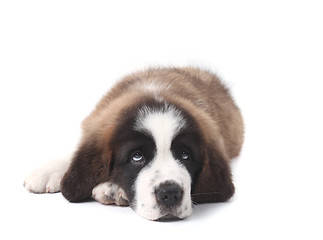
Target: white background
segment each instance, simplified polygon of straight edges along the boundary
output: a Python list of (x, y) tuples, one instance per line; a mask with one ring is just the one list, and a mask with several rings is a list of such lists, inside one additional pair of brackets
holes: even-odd
[[(0, 129), (1, 239), (127, 239), (185, 239), (189, 238), (232, 239), (323, 239), (322, 227), (323, 139), (323, 8), (319, 1), (158, 1), (12, 1), (0, 2)], [(237, 189), (235, 197), (227, 203), (196, 206), (193, 216), (183, 221), (162, 223), (145, 220), (138, 216), (129, 208), (106, 206), (93, 202), (74, 204), (68, 203), (61, 194), (39, 195), (30, 194), (22, 186), (24, 177), (30, 170), (51, 160), (67, 156), (77, 141), (80, 122), (115, 81), (132, 71), (155, 65), (180, 66), (189, 65), (200, 66), (214, 71), (229, 85), (245, 119), (246, 129), (245, 143), (241, 156), (233, 162), (234, 181)]]

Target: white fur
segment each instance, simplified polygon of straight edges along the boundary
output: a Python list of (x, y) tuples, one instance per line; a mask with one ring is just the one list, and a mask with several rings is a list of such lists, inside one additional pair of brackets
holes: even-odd
[(60, 190), (60, 183), (70, 164), (70, 160), (56, 160), (36, 170), (26, 177), (24, 183), (25, 188), (31, 192), (38, 193), (50, 193), (59, 192)]
[(160, 102), (164, 102), (164, 98), (160, 95), (160, 92), (167, 90), (171, 87), (171, 84), (162, 83), (157, 80), (153, 79), (151, 79), (151, 81), (142, 85), (143, 84), (139, 84), (136, 86), (139, 90), (143, 90), (152, 93), (156, 101)]
[(163, 214), (158, 206), (155, 195), (155, 189), (162, 183), (169, 181), (176, 182), (184, 191), (182, 203), (178, 208), (173, 210), (172, 214), (180, 218), (185, 218), (192, 214), (192, 205), (190, 195), (191, 187), (191, 180), (189, 172), (186, 169), (178, 160), (174, 159), (170, 149), (172, 141), (178, 131), (185, 125), (185, 121), (182, 117), (179, 111), (166, 105), (165, 109), (156, 111), (146, 108), (141, 111), (136, 123), (136, 129), (140, 131), (146, 132), (152, 135), (155, 141), (157, 149), (156, 155), (152, 162), (141, 170), (134, 185), (135, 195), (135, 204), (134, 209), (138, 215), (151, 220), (155, 220), (163, 217)]
[(152, 81), (143, 85), (143, 89), (147, 91), (155, 93), (159, 93), (161, 89), (162, 89), (161, 84), (159, 84), (155, 82)]
[(157, 79), (151, 79), (151, 81), (147, 83), (143, 84), (140, 84), (138, 87), (147, 91), (150, 92), (157, 94), (161, 92), (162, 91), (169, 89), (171, 86), (171, 84), (163, 83), (162, 83)]
[(116, 184), (108, 182), (104, 182), (97, 185), (92, 191), (92, 198), (93, 198), (97, 201), (103, 204), (115, 204), (121, 206), (125, 206), (129, 205), (127, 196), (126, 195), (123, 189)]

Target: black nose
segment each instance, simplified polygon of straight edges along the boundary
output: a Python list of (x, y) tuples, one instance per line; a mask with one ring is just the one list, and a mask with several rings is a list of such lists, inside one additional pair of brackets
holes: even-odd
[(182, 201), (183, 194), (183, 190), (182, 189), (177, 183), (173, 182), (166, 182), (159, 185), (159, 187), (155, 190), (155, 194), (157, 202), (162, 205), (168, 208), (174, 207)]

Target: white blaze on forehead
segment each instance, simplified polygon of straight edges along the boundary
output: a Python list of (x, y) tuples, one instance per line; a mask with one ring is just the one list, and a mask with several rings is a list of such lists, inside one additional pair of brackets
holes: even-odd
[(161, 109), (144, 108), (140, 111), (136, 122), (135, 129), (151, 135), (155, 141), (156, 147), (156, 153), (154, 159), (145, 167), (141, 171), (138, 176), (134, 186), (135, 194), (135, 203), (134, 210), (141, 216), (153, 220), (157, 219), (163, 216), (163, 213), (157, 203), (155, 195), (155, 189), (162, 183), (168, 181), (172, 181), (178, 184), (184, 190), (182, 204), (173, 210), (172, 214), (180, 218), (184, 218), (192, 214), (192, 206), (190, 197), (191, 185), (191, 179), (188, 171), (179, 161), (175, 159), (171, 151), (171, 147), (172, 141), (177, 134), (185, 125), (185, 121), (180, 111), (173, 107), (166, 105)]
[(154, 139), (158, 150), (160, 150), (158, 147), (159, 146), (163, 148), (170, 147), (172, 140), (175, 136), (185, 125), (185, 121), (181, 115), (180, 111), (171, 106), (165, 105), (165, 107), (161, 109), (152, 109), (145, 107), (139, 111), (138, 117), (135, 126), (136, 130), (145, 132), (151, 135)]

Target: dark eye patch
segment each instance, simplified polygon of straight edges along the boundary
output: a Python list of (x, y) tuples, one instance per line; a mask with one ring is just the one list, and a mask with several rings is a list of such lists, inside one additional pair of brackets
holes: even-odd
[(180, 159), (182, 156), (184, 151), (188, 156), (195, 158), (197, 157), (199, 150), (199, 146), (200, 144), (198, 140), (196, 135), (187, 133), (184, 132), (175, 137), (172, 142), (171, 149), (171, 150), (173, 154), (176, 159)]
[(152, 137), (139, 132), (133, 131), (133, 133), (128, 135), (128, 137), (123, 139), (120, 139), (119, 145), (115, 152), (116, 162), (116, 164), (122, 165), (127, 164), (131, 164), (133, 163), (132, 159), (138, 159), (139, 157), (139, 153), (142, 154), (142, 159), (146, 159), (145, 160), (144, 164), (146, 164), (153, 159), (154, 155), (155, 155), (156, 149), (155, 143)]
[(171, 146), (171, 151), (175, 159), (179, 160), (187, 169), (189, 172), (193, 180), (195, 176), (200, 169), (202, 165), (201, 147), (201, 143), (199, 139), (199, 136), (195, 133), (183, 130), (185, 131), (182, 132), (173, 139)]
[(138, 175), (142, 168), (150, 162), (154, 157), (156, 153), (156, 146), (154, 141), (152, 137), (148, 135), (135, 131), (131, 129), (127, 129), (123, 132), (120, 132), (118, 136), (114, 140), (114, 144), (113, 161), (114, 167), (109, 177), (109, 181), (113, 182), (123, 187), (125, 191), (130, 202), (131, 203), (134, 196), (134, 190), (132, 187), (135, 182)]

